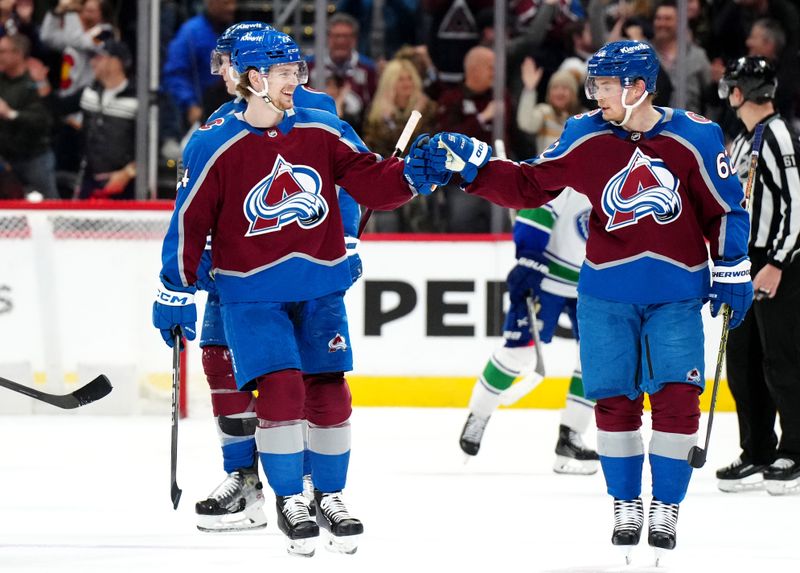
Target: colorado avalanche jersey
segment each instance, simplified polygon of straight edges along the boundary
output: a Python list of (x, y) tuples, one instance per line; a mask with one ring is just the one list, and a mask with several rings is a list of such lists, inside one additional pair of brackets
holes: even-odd
[(576, 298), (579, 273), (585, 258), (591, 208), (588, 198), (568, 187), (554, 199), (542, 207), (535, 209), (523, 209), (517, 214), (514, 225), (514, 235), (518, 250), (526, 248), (518, 243), (530, 235), (539, 236), (532, 243), (547, 246), (539, 248), (548, 262), (548, 272), (540, 284), (543, 291), (563, 297)]
[(216, 283), (222, 303), (270, 301), (281, 302), (308, 300), (347, 289), (351, 283), (343, 236), (342, 221), (336, 195), (336, 185), (345, 186), (357, 201), (374, 209), (394, 209), (411, 199), (414, 193), (403, 178), (403, 162), (397, 158), (380, 161), (378, 155), (360, 152), (342, 137), (339, 119), (326, 112), (299, 108), (288, 112), (276, 128), (256, 129), (244, 121), (240, 113), (218, 116), (193, 134), (184, 153), (184, 175), (179, 184), (175, 208), (162, 251), (162, 280), (176, 288), (193, 292), (198, 263), (209, 233), (213, 239), (212, 260)]
[[(310, 89), (299, 85), (294, 91), (293, 100), (295, 107), (321, 110), (336, 115), (336, 104), (332, 97), (325, 93)], [(338, 189), (339, 204), (345, 235), (357, 238), (361, 212), (358, 203), (343, 189)], [(243, 112), (246, 108), (246, 101), (239, 96), (234, 100), (228, 101), (219, 107), (207, 120), (208, 125), (219, 117), (237, 112)], [(369, 152), (369, 150), (361, 139), (347, 122), (339, 120), (343, 138), (354, 145), (358, 151)]]
[(629, 132), (603, 120), (599, 110), (576, 116), (567, 121), (562, 137), (535, 159), (520, 166), (506, 160), (490, 160), (466, 191), (511, 208), (536, 207), (551, 200), (563, 188), (569, 186), (588, 197), (592, 205), (586, 261), (580, 272), (578, 292), (608, 300), (646, 304), (706, 297), (709, 289), (708, 253), (704, 239), (708, 240), (712, 259), (731, 261), (746, 255), (749, 226), (747, 214), (741, 206), (744, 194), (724, 148), (721, 131), (716, 124), (694, 113), (658, 107), (662, 120), (647, 133)]

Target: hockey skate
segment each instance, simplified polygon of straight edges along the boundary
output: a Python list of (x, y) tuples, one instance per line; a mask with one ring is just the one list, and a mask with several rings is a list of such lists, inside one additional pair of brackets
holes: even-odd
[(644, 516), (643, 505), (641, 498), (637, 498), (632, 500), (622, 500), (614, 498), (614, 527), (612, 535), (612, 544), (620, 548), (627, 564), (631, 564), (632, 552), (634, 547), (639, 543), (642, 529)]
[(316, 540), (319, 535), (319, 528), (310, 516), (307, 502), (302, 493), (289, 496), (276, 496), (277, 518), (279, 528), (288, 538), (287, 550), (289, 554), (309, 557), (315, 554)]
[(315, 496), (316, 504), (318, 508), (316, 519), (319, 526), (327, 532), (328, 536), (326, 549), (339, 553), (352, 554), (356, 552), (359, 537), (363, 532), (363, 526), (360, 521), (350, 515), (342, 499), (341, 492), (325, 493), (315, 490)]
[(464, 453), (470, 456), (475, 456), (479, 451), (483, 434), (491, 416), (483, 417), (470, 413), (463, 428), (460, 439), (460, 446)]
[(313, 483), (312, 477), (309, 473), (303, 476), (303, 495), (307, 502), (309, 510), (309, 514), (312, 518), (316, 516), (316, 507), (314, 493), (315, 489)]
[(764, 482), (768, 493), (772, 495), (783, 495), (800, 494), (800, 465), (794, 460), (787, 458), (780, 458), (768, 467), (764, 473)]
[(718, 487), (722, 492), (733, 493), (748, 491), (759, 490), (764, 488), (764, 473), (768, 466), (759, 464), (752, 464), (741, 456), (729, 465), (716, 471), (716, 476), (718, 480)]
[(671, 504), (662, 502), (654, 498), (651, 503), (649, 511), (649, 519), (648, 544), (654, 548), (655, 554), (655, 565), (658, 567), (663, 562), (667, 552), (675, 548), (676, 544), (676, 533), (679, 504)]
[(562, 474), (592, 475), (597, 472), (600, 464), (598, 454), (585, 446), (579, 433), (562, 424), (559, 428), (559, 436), (555, 450), (556, 458), (552, 469), (557, 473)]
[(196, 503), (196, 513), (198, 518), (197, 527), (200, 531), (211, 532), (238, 531), (265, 528), (268, 521), (262, 508), (264, 504), (263, 486), (259, 479), (257, 468), (242, 468), (227, 475), (221, 484), (214, 489), (207, 499)]

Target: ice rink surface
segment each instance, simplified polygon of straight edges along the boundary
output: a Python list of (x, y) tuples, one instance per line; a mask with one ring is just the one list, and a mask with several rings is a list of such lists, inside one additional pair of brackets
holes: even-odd
[[(481, 572), (703, 572), (800, 571), (800, 496), (772, 497), (762, 491), (735, 495), (718, 492), (713, 471), (738, 455), (738, 436), (734, 414), (717, 416), (707, 465), (694, 476), (687, 499), (681, 506), (677, 547), (664, 566), (656, 570), (652, 553), (644, 538), (628, 567), (610, 543), (613, 509), (601, 476), (557, 476), (551, 469), (559, 413), (546, 410), (504, 410), (496, 413), (489, 425), (480, 455), (465, 465), (457, 440), (467, 413), (457, 409), (361, 409), (354, 411), (351, 471), (345, 497), (354, 513), (364, 521), (366, 531), (354, 556), (332, 554), (319, 547), (313, 559), (287, 556), (283, 538), (275, 524), (273, 496), (267, 492), (268, 528), (249, 534), (206, 534), (195, 530), (193, 506), (223, 479), (216, 433), (210, 415), (197, 412), (180, 424), (178, 480), (184, 494), (178, 511), (173, 511), (169, 497), (170, 417), (115, 417), (76, 415), (0, 416), (0, 572), (220, 573), (298, 571), (362, 573), (442, 571), (446, 573)], [(648, 504), (649, 479), (645, 470), (644, 499)]]

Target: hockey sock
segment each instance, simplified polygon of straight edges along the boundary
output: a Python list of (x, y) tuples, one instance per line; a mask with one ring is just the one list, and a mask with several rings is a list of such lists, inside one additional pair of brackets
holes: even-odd
[(598, 451), (609, 494), (618, 499), (629, 500), (639, 497), (641, 493), (641, 482), (644, 457), (644, 449), (640, 430), (644, 396), (639, 395), (634, 401), (624, 396), (599, 399), (595, 409), (598, 431), (597, 439)]
[(581, 372), (579, 369), (574, 371), (570, 384), (566, 399), (566, 405), (561, 414), (561, 424), (566, 426), (580, 434), (584, 434), (590, 426), (594, 412), (594, 401), (584, 397), (584, 392)]
[(217, 425), (217, 429), (223, 456), (223, 465), (227, 474), (239, 468), (251, 467), (255, 464), (256, 448), (254, 435), (257, 423), (253, 396), (251, 392), (239, 391), (234, 378), (229, 350), (226, 346), (210, 345), (202, 348), (202, 365), (210, 388), (212, 407)]
[(325, 493), (341, 491), (345, 487), (349, 463), (351, 439), (351, 428), (348, 420), (339, 425), (323, 427), (309, 423), (309, 457), (311, 462), (313, 481), (316, 488)]
[(303, 475), (310, 475), (312, 470), (310, 451), (308, 447), (308, 422), (305, 420), (303, 420), (303, 442), (304, 446), (303, 457)]
[(535, 350), (531, 345), (514, 347), (504, 346), (495, 351), (487, 363), (479, 379), (488, 390), (499, 393), (511, 386), (515, 379), (521, 376), (526, 369), (530, 369), (535, 359)]
[(652, 475), (653, 497), (665, 503), (679, 503), (684, 499), (692, 474), (692, 467), (687, 462), (687, 457), (690, 450), (697, 442), (700, 413), (699, 404), (700, 387), (682, 383), (672, 383), (666, 385), (659, 391), (650, 396), (653, 424), (653, 433), (649, 446), (649, 459)]

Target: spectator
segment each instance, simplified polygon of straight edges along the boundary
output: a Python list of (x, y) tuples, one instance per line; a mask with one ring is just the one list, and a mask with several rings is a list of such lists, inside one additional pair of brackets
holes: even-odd
[(526, 58), (522, 64), (521, 73), (524, 85), (517, 108), (516, 120), (519, 128), (523, 131), (536, 136), (537, 152), (541, 153), (559, 137), (568, 118), (583, 111), (578, 95), (578, 84), (573, 73), (566, 70), (558, 71), (550, 77), (547, 88), (546, 103), (537, 103), (537, 87), (542, 77), (543, 70), (537, 67), (533, 58)]
[(34, 6), (33, 5), (33, 0), (0, 0), (0, 36), (20, 34), (25, 35), (31, 41), (31, 53), (36, 54), (38, 56), (41, 50), (39, 37), (33, 19)]
[(594, 44), (593, 48), (597, 49), (608, 42), (615, 41), (625, 38), (623, 30), (629, 19), (650, 21), (653, 11), (653, 0), (590, 0), (587, 7), (588, 16), (591, 28), (591, 34)]
[[(324, 67), (324, 75), (326, 79), (332, 76), (342, 78), (349, 86), (348, 90), (359, 99), (360, 108), (354, 122), (348, 121), (359, 133), (365, 113), (371, 102), (377, 86), (377, 74), (374, 63), (368, 58), (360, 54), (356, 48), (359, 35), (359, 24), (352, 16), (341, 13), (336, 13), (328, 21), (327, 43), (328, 53), (323, 63)], [(312, 57), (307, 60), (312, 77), (318, 62)]]
[(781, 59), (786, 43), (786, 35), (779, 22), (770, 18), (763, 18), (758, 20), (754, 23), (746, 40), (746, 45), (749, 56), (759, 56), (776, 63)]
[[(437, 120), (437, 131), (452, 130), (481, 140), (492, 139), (496, 108), (493, 98), (493, 87), (495, 68), (494, 54), (490, 48), (477, 46), (468, 51), (463, 62), (464, 80), (462, 85), (452, 87), (444, 90), (438, 101)], [(474, 233), (490, 232), (490, 203), (464, 193), (451, 184), (446, 189), (448, 232)], [(505, 123), (503, 127), (503, 140), (508, 141), (509, 116), (511, 108), (508, 96), (505, 93)]]
[(41, 32), (42, 41), (51, 48), (62, 52), (60, 81), (55, 100), (55, 108), (57, 120), (55, 148), (58, 171), (76, 174), (79, 170), (80, 160), (79, 150), (80, 110), (79, 103), (82, 90), (94, 80), (90, 62), (95, 46), (113, 36), (113, 26), (109, 23), (111, 16), (110, 6), (106, 0), (60, 0), (56, 8), (46, 13), (42, 23)]
[[(682, 70), (677, 70), (678, 40), (678, 16), (676, 0), (662, 0), (656, 9), (653, 24), (654, 32), (653, 45), (660, 60), (662, 69), (666, 71), (673, 85), (676, 85), (677, 73), (686, 73), (686, 99), (685, 104), (679, 107), (699, 113), (704, 113), (703, 93), (707, 86), (711, 84), (711, 73), (710, 64), (704, 50), (692, 41), (688, 43), (686, 53), (686, 61)], [(671, 107), (677, 107), (675, 100), (676, 93), (672, 94)]]
[(162, 84), (166, 93), (177, 107), (185, 123), (182, 127), (184, 131), (203, 119), (203, 103), (206, 90), (223, 82), (218, 76), (212, 75), (209, 68), (209, 58), (216, 45), (216, 40), (228, 26), (233, 23), (236, 7), (236, 0), (204, 0), (205, 10), (182, 25), (168, 47), (166, 60), (162, 69)]
[(50, 144), (49, 133), (52, 123), (51, 117), (38, 93), (36, 85), (28, 73), (26, 60), (30, 49), (30, 41), (23, 35), (0, 37), (0, 104), (0, 162), (9, 165), (20, 182), (30, 191), (37, 191), (46, 198), (57, 199), (57, 193), (54, 174), (55, 160)]
[(358, 48), (359, 52), (368, 56), (374, 60), (386, 60), (395, 57), (398, 49), (404, 45), (418, 43), (419, 37), (418, 24), (419, 0), (385, 0), (381, 3), (382, 9), (381, 14), (375, 13), (375, 9), (379, 4), (371, 0), (338, 0), (335, 7), (338, 13), (347, 13), (358, 20), (361, 32), (358, 41)]
[(478, 44), (480, 36), (476, 16), (481, 10), (493, 7), (494, 2), (490, 0), (421, 0), (427, 26), (424, 36), (434, 63), (439, 72), (439, 79), (444, 83), (457, 85), (464, 80), (463, 55)]
[(108, 40), (98, 49), (90, 61), (97, 81), (83, 90), (80, 103), (84, 116), (82, 131), (84, 143), (83, 149), (82, 176), (77, 189), (77, 196), (82, 199), (94, 198), (133, 199), (136, 170), (135, 160), (135, 132), (138, 103), (134, 86), (128, 82), (128, 71), (132, 63), (131, 53), (124, 43), (114, 40)]
[[(413, 63), (407, 59), (397, 58), (389, 62), (381, 75), (373, 102), (367, 115), (363, 131), (363, 139), (369, 149), (386, 157), (392, 155), (396, 143), (410, 116), (412, 111), (418, 111), (423, 115), (411, 138), (411, 142), (421, 133), (431, 133), (435, 127), (436, 104), (427, 97), (422, 88), (422, 82)], [(434, 200), (433, 196), (419, 198), (413, 207), (409, 204), (395, 211), (373, 213), (371, 221), (371, 230), (379, 232), (430, 232), (436, 230)]]

